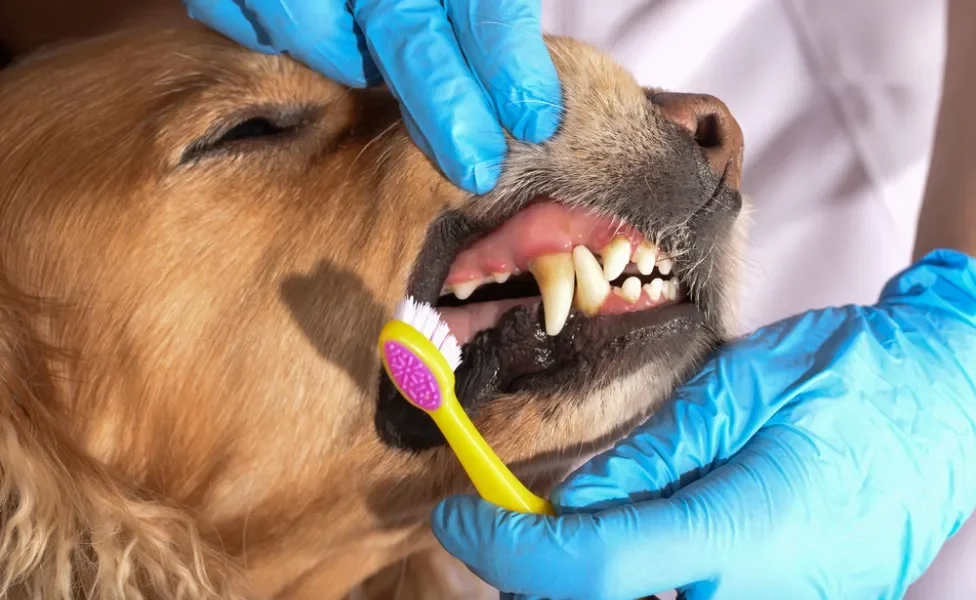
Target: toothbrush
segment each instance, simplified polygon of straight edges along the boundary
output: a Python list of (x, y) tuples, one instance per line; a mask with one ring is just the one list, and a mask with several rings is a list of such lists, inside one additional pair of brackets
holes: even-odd
[(456, 396), (454, 372), (461, 363), (461, 349), (448, 326), (433, 307), (408, 297), (399, 304), (392, 320), (385, 325), (380, 334), (378, 345), (386, 372), (403, 397), (430, 416), (443, 434), (478, 492), (484, 500), (506, 509), (523, 513), (554, 514), (551, 504), (531, 492), (516, 478), (485, 441), (462, 408)]

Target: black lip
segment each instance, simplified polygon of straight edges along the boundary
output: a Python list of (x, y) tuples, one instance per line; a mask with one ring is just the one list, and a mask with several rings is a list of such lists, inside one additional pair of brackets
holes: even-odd
[(687, 346), (693, 338), (709, 330), (700, 309), (692, 303), (679, 303), (645, 311), (589, 318), (577, 312), (571, 313), (562, 331), (556, 336), (549, 336), (544, 332), (541, 304), (518, 306), (506, 312), (494, 328), (481, 332), (463, 348), (463, 362), (456, 373), (458, 397), (467, 408), (474, 408), (502, 394), (527, 391), (551, 394), (571, 389), (585, 393), (587, 386), (596, 387), (602, 380), (630, 375), (655, 357), (651, 353), (663, 354), (671, 349)]

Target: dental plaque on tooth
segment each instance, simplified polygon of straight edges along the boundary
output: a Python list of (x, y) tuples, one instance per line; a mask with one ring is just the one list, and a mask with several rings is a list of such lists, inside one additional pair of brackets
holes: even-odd
[(681, 299), (681, 286), (673, 272), (673, 259), (634, 229), (612, 221), (550, 203), (543, 203), (525, 209), (498, 229), (475, 242), (456, 257), (441, 293), (438, 308), (463, 345), (480, 331), (494, 327), (504, 314), (517, 306), (541, 304), (542, 327), (547, 337), (561, 334), (574, 309), (588, 318), (653, 310)]

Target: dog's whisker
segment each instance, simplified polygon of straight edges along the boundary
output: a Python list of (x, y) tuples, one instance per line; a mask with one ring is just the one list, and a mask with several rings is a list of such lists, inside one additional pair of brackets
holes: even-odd
[(348, 168), (345, 179), (348, 179), (360, 157), (367, 151), (369, 147), (392, 131), (402, 123), (402, 119), (397, 119), (392, 123), (367, 142), (365, 143)]

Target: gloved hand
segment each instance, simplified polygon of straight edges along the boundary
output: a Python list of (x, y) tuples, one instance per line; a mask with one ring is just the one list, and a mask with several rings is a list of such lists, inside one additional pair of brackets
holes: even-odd
[(416, 143), (455, 184), (473, 193), (484, 194), (496, 185), (507, 149), (502, 126), (517, 139), (535, 144), (547, 140), (558, 128), (562, 104), (560, 83), (542, 37), (539, 0), (184, 0), (191, 16), (253, 50), (269, 53), (285, 52), (334, 80), (357, 88), (385, 81), (400, 102), (406, 127)]
[(664, 409), (623, 442), (578, 470), (551, 496), (562, 517), (513, 514), (471, 497), (448, 498), (433, 513), (433, 530), (443, 546), (487, 582), (504, 591), (545, 597), (629, 600), (679, 587), (687, 599), (899, 599), (976, 507), (976, 260), (954, 252), (937, 251), (889, 281), (875, 307), (851, 306), (814, 311), (769, 326), (719, 351)]

